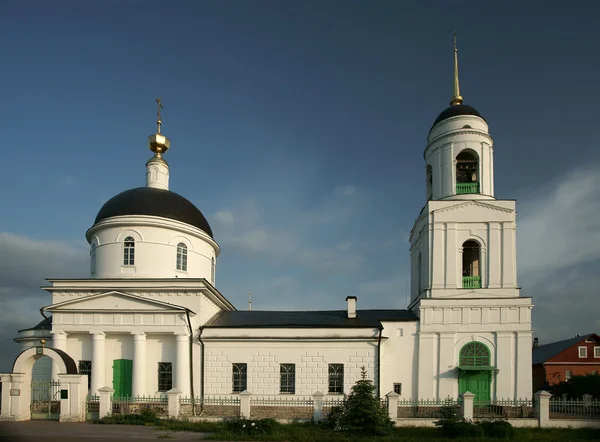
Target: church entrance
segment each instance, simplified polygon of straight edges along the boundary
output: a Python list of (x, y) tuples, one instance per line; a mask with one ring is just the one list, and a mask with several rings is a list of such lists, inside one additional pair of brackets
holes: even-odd
[(132, 379), (133, 361), (126, 359), (113, 360), (113, 381), (114, 397), (132, 397)]
[(59, 420), (60, 414), (60, 384), (58, 381), (50, 380), (44, 380), (34, 379), (31, 383), (31, 403), (30, 407), (32, 420)]
[(491, 401), (491, 384), (494, 367), (490, 366), (490, 352), (487, 346), (478, 342), (470, 342), (461, 348), (459, 362), (459, 395), (468, 392), (475, 394), (474, 401)]

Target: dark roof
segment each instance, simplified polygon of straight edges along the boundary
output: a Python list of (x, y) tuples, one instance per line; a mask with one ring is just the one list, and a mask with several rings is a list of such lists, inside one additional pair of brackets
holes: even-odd
[(202, 230), (212, 238), (213, 234), (210, 225), (200, 210), (184, 197), (176, 193), (166, 190), (147, 187), (141, 187), (124, 191), (112, 198), (104, 204), (98, 213), (94, 225), (105, 219), (112, 217), (128, 215), (145, 215), (162, 217), (182, 222), (196, 227)]
[(371, 328), (380, 327), (380, 321), (414, 321), (418, 318), (408, 310), (357, 310), (356, 318), (348, 319), (346, 310), (329, 310), (327, 311), (222, 311), (206, 324), (206, 327), (215, 328), (235, 328), (252, 327), (256, 328), (269, 327), (277, 328), (328, 327)]
[(464, 115), (471, 115), (479, 117), (485, 120), (481, 114), (474, 108), (472, 106), (461, 104), (462, 105), (451, 106), (442, 111), (439, 115), (435, 121), (432, 126), (433, 127), (440, 122), (452, 117)]
[(52, 317), (50, 317), (43, 320), (33, 327), (25, 329), (19, 330), (19, 332), (25, 331), (38, 330), (51, 330), (52, 328)]
[(532, 364), (539, 364), (543, 363), (567, 349), (576, 344), (590, 337), (597, 336), (594, 334), (589, 334), (561, 341), (538, 346), (533, 348), (532, 353)]

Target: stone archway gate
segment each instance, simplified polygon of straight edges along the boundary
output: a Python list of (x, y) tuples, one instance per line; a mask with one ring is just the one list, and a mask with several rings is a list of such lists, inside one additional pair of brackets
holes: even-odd
[(2, 385), (2, 391), (0, 415), (0, 420), (7, 421), (22, 421), (31, 419), (31, 391), (32, 371), (35, 361), (43, 356), (47, 356), (54, 360), (58, 367), (58, 376), (60, 399), (60, 409), (59, 422), (78, 422), (85, 421), (85, 406), (87, 391), (87, 375), (79, 375), (75, 361), (64, 351), (52, 348), (39, 347), (28, 348), (16, 357), (12, 372), (0, 374), (0, 381)]

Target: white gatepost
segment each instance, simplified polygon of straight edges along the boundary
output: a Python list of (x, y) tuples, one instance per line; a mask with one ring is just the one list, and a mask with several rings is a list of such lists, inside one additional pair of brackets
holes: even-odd
[(180, 413), (180, 396), (182, 391), (176, 388), (167, 391), (168, 401), (168, 418), (178, 418)]
[(397, 422), (398, 412), (398, 406), (400, 395), (391, 390), (386, 396), (387, 400), (387, 405), (389, 418), (395, 423)]
[(538, 420), (538, 424), (540, 428), (547, 427), (549, 424), (549, 407), (550, 403), (551, 393), (547, 392), (542, 389), (534, 394), (536, 412)]
[(59, 422), (84, 422), (86, 419), (85, 406), (86, 402), (88, 379), (88, 375), (68, 374), (59, 374), (58, 377), (60, 384), (60, 413)]
[(323, 418), (323, 401), (324, 395), (321, 391), (317, 391), (312, 394), (313, 400), (313, 408), (314, 406), (313, 414), (313, 418), (315, 422), (319, 422), (324, 419)]
[(462, 418), (466, 421), (473, 421), (473, 406), (475, 394), (468, 391), (458, 396), (462, 398), (461, 405), (461, 410)]
[(99, 399), (100, 397), (99, 406), (99, 419), (102, 419), (108, 416), (112, 413), (112, 395), (115, 390), (108, 386), (103, 387), (98, 389)]
[(240, 402), (240, 417), (245, 419), (249, 419), (250, 417), (250, 400), (252, 395), (249, 391), (245, 390), (239, 394)]
[(0, 416), (0, 421), (18, 421), (29, 420), (31, 416), (30, 405), (31, 386), (30, 382), (25, 382), (25, 375), (22, 373), (7, 373), (1, 375), (2, 389), (2, 408)]

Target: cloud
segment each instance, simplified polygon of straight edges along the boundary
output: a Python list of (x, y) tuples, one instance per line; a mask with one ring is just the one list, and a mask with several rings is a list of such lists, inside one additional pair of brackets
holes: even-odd
[(594, 164), (570, 172), (556, 178), (554, 185), (537, 189), (519, 199), (518, 206), (522, 209), (519, 214), (517, 231), (519, 282), (522, 287), (522, 296), (532, 296), (534, 305), (533, 316), (534, 332), (546, 342), (569, 338), (577, 333), (582, 334), (597, 331), (600, 326), (596, 309), (598, 288), (600, 284), (600, 276), (597, 270), (600, 263), (600, 164)]
[(11, 340), (17, 336), (17, 330), (33, 326), (42, 320), (39, 310), (42, 306), (51, 304), (51, 295), (39, 289), (45, 282), (44, 278), (69, 276), (76, 277), (86, 277), (89, 267), (89, 257), (87, 248), (74, 246), (65, 242), (58, 241), (38, 240), (6, 232), (0, 234), (0, 268), (0, 371), (9, 371), (14, 359), (19, 351), (19, 346)]

